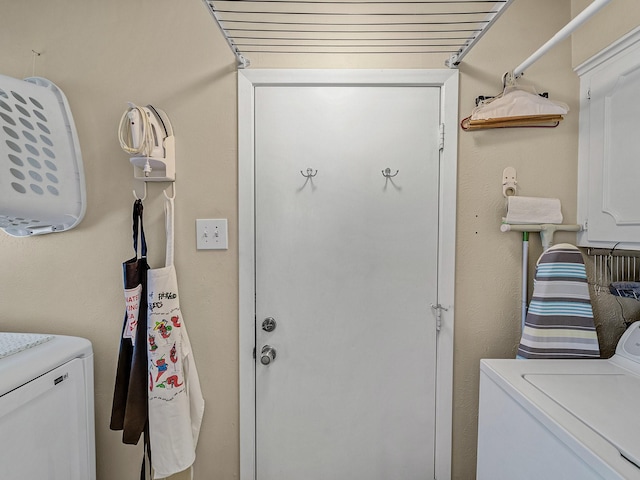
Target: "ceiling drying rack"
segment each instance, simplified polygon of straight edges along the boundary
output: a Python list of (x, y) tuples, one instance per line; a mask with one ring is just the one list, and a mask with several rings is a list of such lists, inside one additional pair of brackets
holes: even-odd
[(246, 68), (251, 64), (246, 55), (251, 53), (288, 54), (418, 54), (441, 55), (447, 65), (454, 68), (514, 0), (406, 0), (402, 1), (360, 0), (203, 0), (237, 60), (238, 68)]
[[(402, 0), (394, 1), (372, 0), (203, 0), (237, 60), (238, 68), (246, 68), (251, 64), (246, 54), (400, 54), (441, 55), (448, 67), (455, 68), (514, 0)], [(514, 80), (523, 75), (524, 71), (612, 0), (595, 0), (548, 41), (509, 74)]]

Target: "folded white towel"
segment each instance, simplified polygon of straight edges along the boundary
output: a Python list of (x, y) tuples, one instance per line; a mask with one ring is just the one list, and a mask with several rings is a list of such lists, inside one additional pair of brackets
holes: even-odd
[(560, 200), (555, 198), (523, 197), (519, 196), (508, 196), (507, 214), (504, 222), (511, 224), (561, 224), (563, 219)]

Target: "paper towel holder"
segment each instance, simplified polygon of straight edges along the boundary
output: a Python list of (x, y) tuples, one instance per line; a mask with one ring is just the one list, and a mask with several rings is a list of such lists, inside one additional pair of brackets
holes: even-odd
[(502, 177), (503, 197), (514, 196), (517, 194), (517, 185), (516, 172), (515, 168), (511, 167), (506, 167), (503, 171)]

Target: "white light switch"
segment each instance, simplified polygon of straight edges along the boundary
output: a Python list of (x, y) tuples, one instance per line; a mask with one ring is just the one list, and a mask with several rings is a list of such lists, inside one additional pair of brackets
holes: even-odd
[(197, 249), (228, 249), (227, 219), (196, 219)]

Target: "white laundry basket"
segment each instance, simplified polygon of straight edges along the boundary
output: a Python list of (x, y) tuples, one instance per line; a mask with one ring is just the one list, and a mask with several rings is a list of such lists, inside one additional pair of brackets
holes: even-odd
[(86, 209), (85, 184), (81, 153), (74, 122), (65, 96), (57, 86), (47, 79), (35, 77), (20, 80), (0, 74), (0, 228), (10, 235), (18, 237), (63, 231), (75, 227), (82, 219)]

